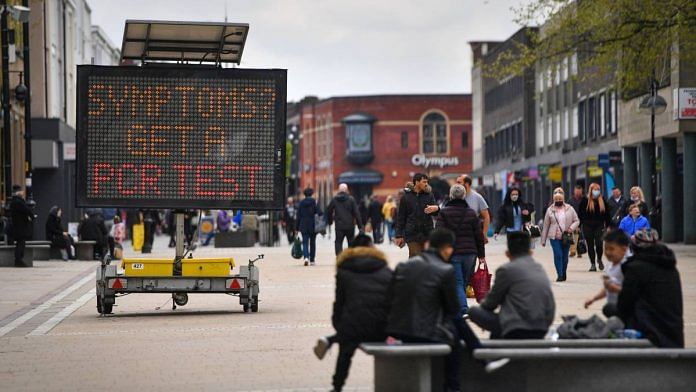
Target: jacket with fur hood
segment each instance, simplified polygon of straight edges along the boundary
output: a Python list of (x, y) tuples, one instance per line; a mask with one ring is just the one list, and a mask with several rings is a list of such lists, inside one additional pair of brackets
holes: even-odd
[(407, 242), (425, 242), (433, 229), (434, 225), (432, 216), (437, 215), (437, 212), (428, 215), (424, 211), (427, 206), (433, 205), (437, 205), (429, 185), (424, 191), (419, 193), (415, 192), (413, 182), (408, 182), (404, 190), (404, 194), (399, 202), (397, 213), (396, 228), (396, 238), (403, 238)]
[(385, 255), (380, 251), (372, 247), (356, 247), (346, 249), (340, 253), (337, 259), (336, 288), (336, 294), (333, 308), (332, 323), (337, 332), (339, 341), (361, 342), (366, 341), (383, 341), (387, 338), (385, 332), (388, 307), (386, 296), (392, 276), (392, 272), (388, 265)]

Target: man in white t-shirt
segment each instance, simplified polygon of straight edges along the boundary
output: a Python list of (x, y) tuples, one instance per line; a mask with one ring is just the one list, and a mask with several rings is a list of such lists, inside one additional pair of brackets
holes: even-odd
[(465, 199), (470, 208), (471, 208), (476, 212), (478, 217), (483, 221), (483, 225), (484, 243), (488, 244), (488, 231), (490, 223), (490, 218), (489, 207), (482, 195), (472, 189), (472, 179), (467, 175), (465, 174), (460, 176), (456, 179), (456, 183), (463, 185), (466, 189), (466, 194)]
[(602, 278), (604, 287), (593, 297), (585, 301), (585, 308), (588, 308), (592, 303), (606, 297), (607, 301), (602, 310), (606, 317), (616, 316), (617, 312), (618, 295), (622, 288), (624, 278), (621, 267), (631, 254), (629, 247), (630, 238), (621, 230), (614, 230), (607, 233), (604, 237), (604, 241), (605, 255), (610, 262), (610, 264)]

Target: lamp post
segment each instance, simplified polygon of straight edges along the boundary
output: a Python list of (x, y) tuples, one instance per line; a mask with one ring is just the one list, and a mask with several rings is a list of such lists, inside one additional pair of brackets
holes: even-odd
[(651, 121), (651, 141), (650, 150), (651, 154), (650, 158), (651, 166), (650, 170), (651, 176), (651, 183), (652, 207), (654, 208), (656, 203), (657, 197), (656, 151), (655, 134), (655, 115), (663, 114), (666, 109), (667, 104), (663, 97), (657, 94), (658, 84), (657, 80), (653, 76), (651, 83), (650, 95), (645, 97), (640, 103), (639, 110), (642, 114), (650, 115)]

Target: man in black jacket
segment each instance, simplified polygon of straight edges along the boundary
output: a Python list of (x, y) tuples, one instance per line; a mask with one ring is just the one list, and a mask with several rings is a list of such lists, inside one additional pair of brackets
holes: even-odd
[(666, 246), (658, 241), (658, 236), (655, 230), (637, 232), (631, 244), (631, 249), (633, 253), (622, 266), (624, 279), (618, 299), (618, 316), (623, 320), (627, 327), (638, 330), (657, 347), (672, 348), (684, 348), (683, 302), (680, 276), (676, 266), (676, 259), (673, 252)]
[(431, 192), (431, 188), (428, 184), (428, 176), (422, 173), (416, 173), (413, 178), (413, 182), (407, 185), (399, 203), (397, 214), (395, 244), (400, 247), (408, 244), (409, 254), (409, 258), (419, 255), (423, 252), (425, 242), (433, 228), (433, 220), (431, 216), (437, 214), (439, 208)]
[(626, 198), (622, 194), (622, 190), (618, 187), (614, 187), (612, 190), (612, 195), (607, 202), (610, 217), (612, 220), (612, 226), (618, 226), (618, 223), (622, 217), (620, 212), (622, 208), (626, 201)]
[(330, 226), (335, 220), (336, 224), (335, 230), (336, 234), (335, 243), (335, 254), (339, 255), (343, 248), (343, 241), (345, 237), (349, 246), (352, 242), (355, 234), (355, 226), (357, 225), (360, 231), (363, 231), (363, 223), (361, 219), (357, 204), (353, 197), (348, 194), (348, 188), (347, 184), (340, 184), (337, 195), (333, 198), (326, 210), (327, 216), (327, 222)]
[(342, 252), (337, 258), (336, 293), (333, 308), (332, 323), (337, 333), (333, 336), (319, 339), (313, 351), (321, 360), (332, 343), (339, 343), (339, 350), (333, 382), (334, 391), (340, 391), (345, 383), (351, 363), (352, 356), (361, 342), (383, 342), (386, 338), (385, 328), (388, 308), (386, 298), (387, 292), (392, 276), (385, 255), (373, 247), (370, 238), (363, 234), (359, 234), (348, 249)]
[[(450, 344), (453, 351), (446, 357), (445, 376), (447, 390), (459, 391), (460, 338), (465, 341), (467, 352), (481, 347), (480, 341), (462, 318), (457, 316), (460, 310), (457, 294), (454, 269), (448, 262), (454, 250), (454, 234), (448, 229), (436, 229), (429, 235), (429, 247), (420, 255), (412, 258), (396, 267), (388, 293), (390, 311), (387, 320), (387, 334), (405, 342), (424, 343), (440, 342)], [(507, 362), (504, 361), (487, 365), (487, 371), (493, 371)]]
[(15, 240), (15, 267), (27, 267), (23, 260), (26, 240), (31, 239), (33, 230), (33, 225), (34, 215), (33, 211), (29, 208), (24, 199), (24, 192), (20, 186), (14, 184), (13, 189), (13, 196), (9, 204), (11, 220), (10, 235)]
[(371, 222), (373, 239), (376, 244), (382, 243), (383, 234), (382, 232), (383, 218), (382, 211), (383, 205), (374, 194), (371, 198), (370, 204), (368, 210), (368, 217), (370, 224)]

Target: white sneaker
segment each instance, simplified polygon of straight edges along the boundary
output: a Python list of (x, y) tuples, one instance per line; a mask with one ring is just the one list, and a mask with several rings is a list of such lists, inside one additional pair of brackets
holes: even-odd
[(309, 261), (306, 257), (304, 260), (304, 266), (308, 266), (309, 265)]
[(311, 261), (313, 262), (310, 262), (310, 266), (315, 266), (315, 262)]
[(489, 362), (488, 362), (485, 367), (485, 371), (489, 374), (493, 373), (501, 368), (505, 366), (510, 362), (510, 358), (504, 358)]
[(318, 359), (322, 360), (326, 354), (330, 346), (330, 344), (327, 338), (323, 337), (318, 339), (316, 344), (313, 350)]

